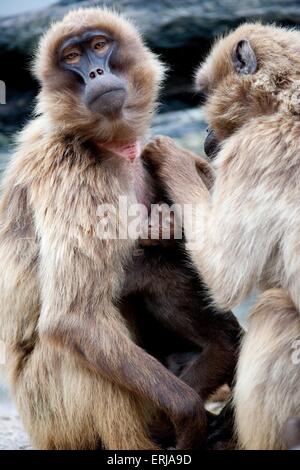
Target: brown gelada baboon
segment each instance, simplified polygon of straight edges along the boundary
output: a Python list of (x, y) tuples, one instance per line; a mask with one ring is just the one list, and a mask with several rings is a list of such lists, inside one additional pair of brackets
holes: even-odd
[[(210, 318), (208, 310), (197, 325), (204, 328), (202, 338), (182, 320), (178, 327), (179, 315), (195, 315), (195, 309), (204, 307), (203, 287), (195, 273), (184, 264), (188, 258), (178, 255), (176, 269), (171, 273), (175, 263), (169, 261), (169, 270), (160, 270), (159, 255), (145, 254), (145, 263), (150, 256), (149, 269), (158, 269), (158, 294), (150, 296), (149, 314), (153, 309), (157, 319), (161, 308), (163, 321), (177, 330), (186, 330), (190, 338), (184, 355), (174, 347), (175, 359), (167, 359), (170, 351), (155, 349), (155, 328), (151, 339), (143, 335), (140, 346), (137, 332), (141, 322), (127, 311), (138, 307), (138, 294), (130, 298), (130, 282), (133, 291), (149, 289), (140, 275), (139, 262), (132, 257), (139, 241), (130, 239), (107, 239), (97, 236), (98, 208), (105, 204), (117, 205), (119, 196), (126, 196), (130, 204), (141, 201), (148, 205), (153, 201), (151, 173), (144, 169), (138, 148), (149, 126), (164, 70), (162, 64), (143, 44), (136, 30), (127, 20), (105, 9), (80, 9), (67, 15), (62, 22), (53, 25), (41, 40), (33, 69), (41, 85), (35, 118), (26, 126), (19, 138), (18, 147), (5, 175), (0, 210), (1, 305), (0, 324), (1, 338), (7, 345), (8, 371), (13, 392), (21, 417), (34, 445), (42, 449), (157, 449), (158, 445), (150, 435), (150, 427), (159, 410), (174, 424), (177, 449), (196, 448), (204, 437), (207, 417), (203, 404), (205, 397), (225, 381), (231, 383), (240, 329), (234, 317), (228, 312), (228, 322), (215, 309)], [(166, 275), (173, 279), (164, 285), (176, 291), (165, 295), (162, 284)], [(145, 301), (140, 307), (139, 319), (148, 308)], [(189, 298), (179, 291), (187, 285)], [(179, 375), (183, 374), (181, 381), (167, 366)], [(182, 273), (182, 279), (174, 279)]]
[(249, 449), (283, 449), (287, 447), (282, 430), (289, 416), (300, 416), (300, 369), (293, 357), (300, 334), (299, 240), (300, 156), (300, 35), (298, 31), (260, 24), (245, 24), (217, 43), (197, 74), (196, 83), (207, 95), (206, 114), (211, 129), (204, 148), (214, 157), (215, 181), (211, 192), (207, 188), (193, 159), (169, 139), (160, 138), (150, 144), (144, 157), (156, 164), (158, 173), (175, 203), (195, 203), (200, 221), (197, 234), (192, 227), (185, 227), (187, 247), (195, 264), (201, 272), (219, 308), (229, 309), (240, 303), (254, 287), (263, 291), (249, 318), (249, 327), (243, 343), (237, 373), (237, 382), (235, 390), (236, 424), (240, 448)]

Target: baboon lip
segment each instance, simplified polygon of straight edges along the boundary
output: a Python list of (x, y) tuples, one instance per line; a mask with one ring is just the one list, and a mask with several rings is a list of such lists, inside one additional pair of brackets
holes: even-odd
[(139, 141), (137, 140), (132, 140), (134, 141), (124, 142), (120, 142), (100, 143), (100, 142), (97, 144), (100, 148), (108, 150), (114, 153), (115, 154), (120, 156), (132, 162), (141, 155), (141, 145)]
[(121, 87), (119, 88), (113, 88), (108, 90), (103, 93), (99, 94), (95, 96), (90, 100), (88, 104), (91, 105), (100, 98), (104, 97), (104, 96), (109, 94), (112, 93), (116, 92), (121, 91), (125, 93), (125, 88), (121, 88)]

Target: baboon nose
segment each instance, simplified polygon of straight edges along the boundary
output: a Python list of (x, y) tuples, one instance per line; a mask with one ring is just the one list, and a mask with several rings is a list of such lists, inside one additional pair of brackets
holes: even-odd
[(92, 79), (96, 78), (96, 74), (101, 75), (103, 75), (104, 71), (103, 69), (99, 68), (97, 68), (96, 71), (92, 71), (89, 73), (89, 77)]

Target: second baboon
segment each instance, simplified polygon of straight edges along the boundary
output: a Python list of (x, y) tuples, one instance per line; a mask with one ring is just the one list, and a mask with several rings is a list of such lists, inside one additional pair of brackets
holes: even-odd
[[(238, 366), (235, 396), (237, 433), (240, 447), (247, 449), (283, 449), (287, 446), (282, 437), (282, 428), (289, 416), (300, 416), (300, 368), (293, 359), (293, 348), (300, 336), (299, 236), (300, 158), (300, 35), (298, 31), (257, 24), (246, 24), (215, 44), (211, 53), (197, 73), (196, 83), (207, 95), (206, 114), (211, 130), (207, 147), (213, 152), (213, 139), (218, 147), (214, 161), (215, 181), (210, 192), (202, 180), (201, 170), (187, 152), (177, 147), (170, 139), (159, 138), (146, 148), (147, 158), (154, 163), (172, 199), (179, 204), (189, 203), (194, 205), (198, 222), (196, 229), (189, 223), (185, 228), (187, 247), (194, 262), (202, 274), (215, 302), (220, 308), (229, 309), (239, 304), (255, 287), (264, 291), (250, 315), (248, 330), (244, 340)], [(202, 160), (203, 170), (208, 164)]]

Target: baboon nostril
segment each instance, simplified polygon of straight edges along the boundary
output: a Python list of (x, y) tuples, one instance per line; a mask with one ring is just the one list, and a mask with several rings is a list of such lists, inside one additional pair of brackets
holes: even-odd
[(104, 73), (102, 69), (98, 68), (97, 71), (98, 75), (102, 75)]
[(91, 71), (89, 75), (91, 79), (94, 79), (96, 76), (95, 72), (92, 71), (92, 73)]

